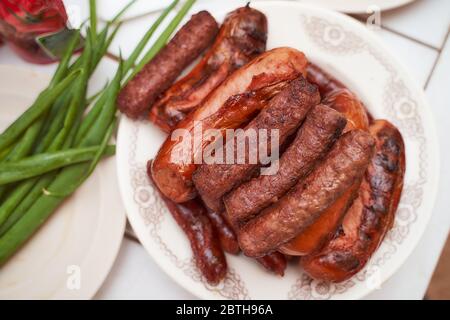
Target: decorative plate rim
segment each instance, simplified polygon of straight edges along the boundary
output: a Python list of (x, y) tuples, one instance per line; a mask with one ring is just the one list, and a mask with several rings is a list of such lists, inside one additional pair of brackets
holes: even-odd
[[(404, 6), (417, 0), (396, 0), (395, 2), (391, 1), (382, 0), (374, 3), (373, 1), (365, 0), (346, 0), (344, 5), (341, 0), (338, 4), (336, 0), (333, 1), (327, 0), (314, 0), (315, 5), (319, 5), (331, 10), (334, 10), (346, 13), (367, 13), (367, 9), (371, 6), (375, 5), (379, 6), (380, 10), (383, 11), (390, 10)], [(311, 0), (299, 0), (304, 4), (310, 5), (312, 4)]]

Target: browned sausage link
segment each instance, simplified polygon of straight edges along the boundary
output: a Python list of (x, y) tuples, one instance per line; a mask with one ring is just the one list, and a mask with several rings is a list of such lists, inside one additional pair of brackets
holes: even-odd
[(287, 261), (285, 256), (281, 253), (275, 251), (265, 256), (255, 259), (268, 270), (280, 276), (284, 276), (284, 273), (287, 266)]
[(305, 180), (300, 181), (292, 190), (273, 205), (264, 210), (255, 218), (242, 227), (239, 231), (238, 236), (240, 247), (247, 256), (256, 257), (264, 255), (294, 238), (318, 219), (325, 210), (331, 205), (358, 179), (363, 175), (372, 156), (374, 141), (370, 134), (360, 130), (355, 130), (342, 135), (337, 141), (322, 162), (318, 164)]
[(208, 208), (206, 208), (208, 216), (214, 227), (219, 238), (222, 248), (227, 252), (232, 254), (236, 254), (240, 252), (239, 244), (238, 243), (236, 234), (231, 226), (222, 214), (214, 211)]
[(171, 130), (189, 112), (201, 103), (212, 90), (222, 83), (229, 74), (242, 66), (261, 53), (265, 51), (267, 36), (267, 21), (264, 14), (247, 6), (229, 12), (222, 25), (214, 43), (202, 59), (191, 72), (177, 82), (153, 105), (150, 115), (150, 120), (167, 132)]
[[(180, 130), (189, 132), (190, 136), (194, 136), (195, 124), (200, 122), (203, 126), (203, 132), (210, 129), (238, 128), (251, 119), (250, 115), (260, 108), (253, 106), (266, 105), (265, 100), (279, 92), (280, 84), (288, 82), (298, 77), (305, 72), (307, 61), (304, 54), (292, 48), (283, 47), (270, 50), (262, 54), (230, 75), (223, 83), (206, 98), (204, 102), (177, 125), (173, 132)], [(206, 144), (194, 145), (191, 152), (183, 153), (176, 152), (177, 150), (192, 147), (190, 139), (173, 139), (173, 136), (169, 136), (162, 146), (153, 162), (152, 175), (155, 182), (161, 191), (174, 202), (183, 202), (196, 197), (197, 193), (192, 182), (192, 174), (197, 166), (193, 161), (195, 157), (202, 153)], [(228, 101), (234, 101), (236, 96), (243, 97), (243, 103), (240, 99), (234, 106), (231, 114), (224, 111), (229, 107)], [(252, 101), (253, 108), (246, 104), (248, 95)], [(214, 117), (214, 121), (207, 121)], [(257, 102), (252, 99), (253, 95)], [(265, 101), (259, 101), (260, 98)]]
[[(245, 127), (244, 132), (244, 136), (249, 132), (258, 134), (262, 128), (267, 130), (269, 136), (267, 139), (267, 150), (270, 150), (272, 145), (270, 132), (277, 129), (279, 133), (279, 140), (280, 146), (299, 127), (309, 110), (318, 103), (320, 98), (316, 87), (310, 84), (302, 77), (293, 81), (280, 93), (271, 100), (266, 108)], [(201, 164), (193, 176), (193, 181), (200, 195), (207, 206), (212, 209), (218, 211), (224, 211), (224, 205), (221, 197), (236, 186), (249, 179), (259, 167), (261, 165), (248, 160), (253, 155), (257, 155), (259, 147), (257, 143), (251, 144), (246, 143), (245, 148), (245, 163), (239, 164), (221, 164)], [(223, 155), (229, 148), (228, 144), (234, 144), (233, 149), (235, 153), (234, 161), (237, 159), (238, 147), (237, 137), (226, 143)]]
[(183, 70), (193, 61), (211, 44), (218, 32), (218, 25), (214, 18), (206, 11), (201, 11), (193, 16), (176, 34), (162, 50), (148, 63), (144, 67), (122, 90), (119, 95), (117, 100), (118, 106), (121, 112), (132, 118), (136, 118), (143, 115), (152, 105), (160, 94), (169, 88)]
[(339, 81), (330, 75), (318, 66), (310, 62), (307, 67), (307, 80), (317, 85), (319, 89), (321, 96), (323, 97), (335, 90), (342, 89), (346, 89), (346, 87)]
[(368, 131), (369, 125), (368, 113), (364, 106), (355, 94), (346, 89), (340, 89), (331, 92), (326, 95), (322, 101), (322, 103), (342, 113), (346, 117), (348, 121), (347, 126), (344, 131), (345, 132), (355, 129), (359, 129), (363, 130)]
[(403, 140), (399, 131), (391, 124), (384, 120), (376, 120), (370, 128), (371, 133), (376, 139), (376, 151), (367, 170), (357, 198), (345, 216), (342, 225), (332, 239), (318, 252), (302, 258), (301, 264), (306, 272), (312, 277), (328, 281), (339, 282), (346, 280), (361, 270), (378, 247), (393, 223), (402, 189), (405, 166), (405, 153)]
[(341, 134), (345, 126), (347, 121), (341, 114), (326, 106), (322, 105), (317, 105), (310, 110), (305, 121), (297, 133), (296, 137), (285, 152), (282, 155), (279, 162), (279, 169), (277, 173), (273, 175), (262, 175), (251, 180), (239, 186), (224, 198), (224, 202), (228, 216), (233, 224), (238, 225), (248, 220), (266, 207), (277, 201), (303, 177), (307, 175), (313, 167), (316, 162), (327, 153), (332, 145)]
[(188, 238), (190, 242), (196, 264), (200, 271), (209, 283), (213, 284), (217, 284), (225, 277), (227, 270), (227, 265), (226, 260), (216, 233), (212, 224), (207, 215), (206, 210), (202, 203), (196, 200), (191, 200), (182, 204), (175, 203), (160, 193), (161, 196), (168, 209), (178, 224), (182, 229)]
[(342, 222), (343, 218), (357, 196), (361, 183), (361, 179), (359, 179), (340, 197), (329, 207), (324, 211), (318, 219), (304, 230), (292, 240), (278, 248), (279, 251), (285, 254), (295, 256), (302, 256), (310, 254), (321, 248), (334, 234)]
[(313, 63), (309, 63), (307, 67), (307, 80), (317, 85), (323, 99), (322, 103), (344, 114), (348, 120), (347, 127), (344, 131), (346, 132), (353, 129), (358, 129), (367, 130), (372, 118), (359, 98), (335, 78)]

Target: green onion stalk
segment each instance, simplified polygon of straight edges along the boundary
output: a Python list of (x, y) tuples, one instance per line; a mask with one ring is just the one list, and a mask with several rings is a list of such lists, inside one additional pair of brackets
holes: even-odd
[[(108, 143), (114, 131), (116, 120), (116, 98), (128, 73), (134, 74), (140, 70), (143, 66), (147, 62), (163, 47), (184, 16), (195, 1), (187, 0), (176, 16), (150, 49), (139, 62), (136, 68), (132, 69), (147, 43), (162, 21), (179, 1), (175, 0), (161, 15), (155, 23), (150, 28), (127, 60), (120, 62), (115, 76), (107, 86), (98, 96), (94, 104), (85, 117), (73, 122), (78, 128), (67, 134), (62, 134), (66, 139), (70, 138), (72, 143), (63, 144), (63, 148), (70, 147), (76, 149), (96, 147), (96, 153), (92, 160), (74, 164), (68, 161), (69, 166), (64, 166), (58, 171), (52, 171), (40, 176), (29, 193), (17, 207), (0, 226), (0, 265), (6, 262), (11, 255), (36, 231), (67, 197), (74, 193), (79, 186), (87, 179), (96, 167), (102, 156), (108, 152)], [(96, 26), (96, 20), (91, 16), (91, 25), (88, 43), (93, 40), (93, 21)], [(98, 40), (103, 38), (110, 43), (110, 39), (102, 36), (101, 32), (94, 37)], [(95, 7), (95, 0), (89, 4)], [(96, 52), (91, 56), (96, 57)], [(112, 25), (118, 21), (112, 21)], [(54, 151), (50, 146), (49, 150)], [(76, 115), (73, 119), (77, 119)]]

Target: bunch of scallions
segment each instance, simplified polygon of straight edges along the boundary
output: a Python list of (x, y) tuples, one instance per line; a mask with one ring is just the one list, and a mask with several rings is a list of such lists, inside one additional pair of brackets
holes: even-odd
[(105, 54), (120, 27), (121, 16), (135, 1), (131, 2), (100, 30), (97, 32), (96, 0), (89, 0), (90, 14), (89, 22), (82, 26), (85, 30), (84, 50), (74, 59), (74, 49), (81, 39), (80, 30), (75, 33), (47, 88), (42, 91), (31, 106), (0, 135), (0, 266), (4, 264), (36, 231), (67, 197), (73, 194), (76, 190), (91, 174), (102, 157), (113, 155), (116, 147), (108, 144), (115, 130), (116, 118), (116, 98), (122, 86), (159, 52), (196, 0), (186, 0), (172, 20), (147, 52), (143, 50), (161, 23), (177, 5), (180, 0), (174, 0), (150, 27), (129, 57), (125, 60), (121, 58), (115, 76), (102, 90), (92, 97), (86, 97), (90, 77)]

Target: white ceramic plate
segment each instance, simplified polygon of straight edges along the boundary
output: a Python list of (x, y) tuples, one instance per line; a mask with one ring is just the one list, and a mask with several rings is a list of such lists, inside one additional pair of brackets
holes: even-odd
[[(0, 270), (0, 299), (91, 299), (105, 279), (117, 255), (123, 236), (126, 218), (119, 194), (115, 172), (115, 158), (103, 159), (93, 174), (74, 195), (63, 204), (23, 248), (5, 265)], [(0, 132), (31, 104), (39, 93), (49, 81), (48, 77), (28, 70), (11, 66), (0, 66)]]
[(296, 0), (303, 3), (308, 4), (312, 4), (322, 6), (326, 8), (335, 10), (347, 13), (372, 13), (376, 8), (382, 11), (391, 9), (399, 7), (405, 5), (414, 1), (415, 0)]
[[(430, 109), (425, 100), (423, 91), (414, 83), (404, 69), (377, 38), (360, 23), (342, 14), (292, 2), (257, 2), (252, 5), (267, 14), (269, 25), (268, 48), (291, 46), (304, 51), (310, 60), (318, 64), (341, 80), (361, 98), (375, 117), (388, 119), (399, 127), (406, 142), (407, 166), (404, 189), (393, 230), (389, 234), (366, 268), (349, 280), (339, 284), (333, 284), (312, 280), (294, 265), (290, 265), (283, 279), (272, 275), (248, 257), (227, 255), (230, 270), (225, 280), (217, 288), (207, 284), (195, 267), (187, 238), (172, 218), (148, 181), (145, 168), (146, 162), (155, 155), (166, 136), (148, 122), (134, 122), (124, 117), (120, 125), (118, 139), (118, 171), (120, 188), (129, 219), (137, 235), (149, 253), (166, 273), (186, 289), (201, 298), (268, 299), (353, 299), (363, 297), (388, 278), (399, 268), (417, 244), (431, 215), (436, 192), (439, 170), (437, 141)], [(204, 4), (191, 10), (207, 9), (221, 21), (226, 13), (245, 3), (241, 1), (229, 1), (219, 4)]]
[[(372, 13), (377, 6), (381, 10), (387, 10), (402, 6), (414, 1), (415, 0), (290, 0), (308, 4), (320, 6), (325, 8), (348, 13)], [(158, 12), (170, 4), (173, 0), (160, 0), (156, 1), (138, 0), (123, 16), (124, 19), (128, 19), (140, 16), (154, 12)], [(101, 19), (106, 20), (112, 19), (118, 11), (120, 11), (128, 2), (128, 0), (117, 0), (113, 1), (107, 0), (98, 0), (98, 6), (97, 10)], [(224, 0), (197, 0), (202, 5), (208, 2), (219, 2)], [(78, 2), (75, 0), (65, 0), (65, 3), (71, 5)], [(267, 1), (265, 0), (252, 0), (252, 4), (258, 1)]]

